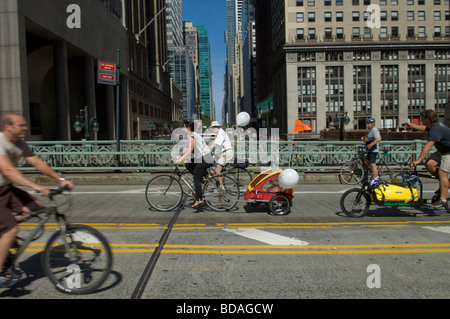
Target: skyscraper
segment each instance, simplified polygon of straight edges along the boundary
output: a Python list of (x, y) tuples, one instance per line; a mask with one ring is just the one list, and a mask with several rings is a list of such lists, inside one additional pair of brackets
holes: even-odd
[(200, 99), (201, 111), (203, 115), (209, 115), (212, 120), (214, 117), (214, 113), (212, 101), (212, 73), (211, 66), (210, 45), (208, 31), (203, 25), (196, 25), (198, 33), (199, 49), (199, 67)]

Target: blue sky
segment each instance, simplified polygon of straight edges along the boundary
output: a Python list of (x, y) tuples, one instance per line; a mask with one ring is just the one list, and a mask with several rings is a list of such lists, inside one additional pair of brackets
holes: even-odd
[(221, 108), (223, 103), (224, 89), (223, 83), (225, 70), (226, 48), (224, 40), (224, 33), (226, 29), (226, 0), (183, 0), (183, 21), (192, 21), (196, 25), (203, 25), (208, 31), (211, 48), (211, 62), (213, 74), (213, 96), (216, 108), (216, 116), (218, 121), (221, 122)]

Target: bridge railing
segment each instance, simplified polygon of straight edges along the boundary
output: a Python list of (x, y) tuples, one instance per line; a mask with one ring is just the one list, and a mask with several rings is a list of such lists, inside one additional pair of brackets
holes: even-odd
[[(171, 159), (172, 148), (181, 141), (120, 141), (120, 152), (116, 152), (116, 141), (109, 141), (60, 142), (28, 142), (33, 152), (49, 164), (53, 169), (61, 171), (91, 171), (130, 170), (149, 171), (166, 169), (173, 166)], [(316, 141), (282, 141), (275, 143), (267, 141), (252, 146), (247, 142), (234, 142), (236, 155), (240, 158), (253, 159), (249, 162), (255, 166), (263, 166), (274, 157), (278, 158), (281, 169), (289, 167), (301, 171), (319, 170), (324, 171), (338, 169), (342, 164), (356, 156), (358, 147), (362, 146), (362, 142)], [(389, 149), (390, 158), (387, 162), (398, 163), (410, 162), (418, 157), (425, 142), (420, 140), (412, 141), (383, 141), (380, 146), (381, 149)], [(20, 170), (35, 170), (27, 165), (26, 161), (22, 160), (19, 164)]]

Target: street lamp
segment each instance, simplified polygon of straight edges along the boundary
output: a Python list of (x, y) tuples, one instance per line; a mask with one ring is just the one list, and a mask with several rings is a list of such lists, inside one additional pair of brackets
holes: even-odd
[(337, 114), (335, 115), (334, 122), (340, 123), (340, 141), (344, 141), (344, 127), (350, 123), (350, 119), (348, 116), (348, 112), (345, 112), (344, 114), (339, 117), (338, 116)]
[(76, 120), (73, 126), (76, 133), (80, 133), (84, 127), (85, 131), (84, 133), (86, 141), (90, 136), (90, 132), (89, 131), (91, 127), (95, 133), (99, 132), (100, 126), (97, 120), (97, 118), (93, 118), (89, 119), (88, 109), (87, 106), (85, 108), (80, 110), (80, 114), (76, 116)]
[(156, 126), (154, 123), (150, 123), (148, 126), (148, 128), (150, 131), (150, 138), (153, 139), (153, 131), (155, 130)]

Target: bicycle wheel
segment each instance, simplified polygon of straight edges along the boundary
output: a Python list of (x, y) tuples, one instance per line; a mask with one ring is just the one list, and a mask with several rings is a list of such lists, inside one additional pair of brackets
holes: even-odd
[(235, 207), (238, 202), (240, 195), (239, 187), (236, 181), (232, 178), (228, 176), (221, 176), (223, 179), (224, 189), (220, 189), (219, 176), (214, 176), (206, 181), (203, 190), (203, 194), (206, 204), (211, 208), (216, 211), (226, 211), (231, 209)]
[(343, 212), (350, 217), (363, 217), (367, 212), (369, 208), (370, 204), (370, 200), (364, 190), (358, 189), (350, 189), (344, 193), (340, 200), (340, 205)]
[(111, 271), (112, 265), (112, 253), (108, 242), (104, 236), (94, 228), (84, 225), (68, 225), (66, 232), (59, 231), (53, 234), (46, 245), (42, 258), (43, 269), (45, 274), (56, 287), (60, 291), (67, 294), (87, 294), (96, 290), (104, 283)]
[(362, 166), (358, 163), (357, 163), (353, 161), (351, 162), (345, 163), (341, 168), (339, 174), (340, 179), (343, 183), (351, 185), (357, 184), (361, 182), (363, 180), (364, 176), (364, 170)]
[(183, 191), (181, 186), (178, 180), (173, 177), (169, 175), (161, 175), (152, 179), (147, 185), (145, 192), (146, 198), (149, 205), (156, 210), (161, 211), (169, 211), (173, 210), (179, 206), (182, 200), (183, 196)]
[(232, 167), (232, 168), (228, 170), (229, 174), (234, 178), (238, 185), (241, 193), (241, 197), (245, 193), (248, 187), (252, 181), (252, 177), (251, 172), (244, 168)]
[(290, 202), (286, 195), (281, 194), (277, 194), (272, 197), (269, 201), (268, 205), (271, 213), (278, 216), (288, 215), (290, 212)]

